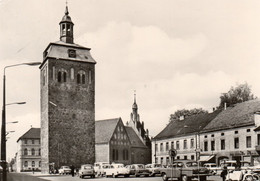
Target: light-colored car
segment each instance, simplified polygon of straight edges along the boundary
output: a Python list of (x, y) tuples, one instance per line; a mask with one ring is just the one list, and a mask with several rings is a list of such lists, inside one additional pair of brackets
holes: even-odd
[(220, 174), (222, 170), (221, 167), (216, 167), (218, 166), (214, 163), (205, 163), (203, 166), (209, 170), (211, 174), (215, 175), (219, 175)]
[(106, 175), (106, 172), (109, 168), (110, 170), (111, 165), (109, 164), (104, 164), (100, 165), (96, 172), (97, 176), (101, 176), (102, 177)]
[(110, 164), (107, 162), (95, 162), (94, 165), (94, 170), (96, 174), (97, 172), (101, 166), (105, 164)]
[(226, 166), (228, 170), (235, 170), (235, 169), (237, 166), (237, 161), (235, 160), (226, 160), (220, 163), (221, 168), (225, 168), (223, 167)]
[(71, 172), (71, 170), (69, 166), (61, 166), (60, 170), (59, 168), (59, 172), (60, 176), (62, 174), (70, 174)]
[(128, 168), (127, 170), (126, 166), (125, 168), (123, 164), (119, 164), (119, 163), (117, 164), (111, 164), (111, 167), (106, 170), (106, 177), (110, 177), (108, 176), (115, 177), (122, 176), (129, 177), (130, 172)]
[(90, 176), (91, 178), (95, 178), (95, 174), (93, 165), (89, 164), (85, 164), (80, 166), (82, 167), (79, 169), (79, 176), (80, 178), (84, 178), (86, 176)]
[(152, 163), (154, 164), (149, 164), (145, 165), (145, 167), (148, 171), (149, 172), (149, 176), (155, 176), (156, 174), (160, 174), (160, 168), (162, 168), (162, 165), (160, 164)]
[(142, 176), (140, 175), (149, 176), (149, 172), (145, 167), (143, 164), (133, 164), (131, 165), (127, 165), (126, 167), (129, 171), (130, 175), (135, 175), (137, 177)]
[(241, 170), (251, 170), (250, 162), (246, 161), (240, 161), (240, 166)]

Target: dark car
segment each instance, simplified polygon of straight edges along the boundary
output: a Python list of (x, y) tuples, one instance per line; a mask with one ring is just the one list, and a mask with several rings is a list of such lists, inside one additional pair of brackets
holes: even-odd
[(145, 167), (143, 164), (133, 164), (131, 165), (127, 165), (126, 168), (130, 170), (129, 171), (130, 175), (136, 175), (134, 176), (138, 177), (142, 175), (145, 176), (149, 176), (149, 172)]

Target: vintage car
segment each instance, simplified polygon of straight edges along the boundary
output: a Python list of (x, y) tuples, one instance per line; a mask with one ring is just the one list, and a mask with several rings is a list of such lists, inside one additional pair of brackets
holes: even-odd
[(105, 164), (110, 164), (107, 162), (95, 162), (94, 165), (94, 170), (96, 174), (97, 172), (101, 166)]
[(208, 176), (212, 175), (210, 174), (208, 169), (204, 167), (200, 167), (196, 161), (192, 160), (175, 160), (173, 163), (166, 168), (161, 168), (161, 172), (162, 178), (164, 181), (166, 181), (170, 178), (176, 178), (180, 180), (185, 181), (190, 180), (194, 178), (198, 178), (201, 181), (205, 181), (207, 176)]
[(62, 167), (58, 170), (60, 175), (65, 174), (70, 174), (71, 172), (71, 170), (69, 166), (60, 166)]
[(237, 166), (237, 161), (235, 160), (225, 160), (220, 163), (221, 168), (224, 168), (226, 166), (229, 171), (231, 170), (235, 170), (235, 169)]
[(116, 164), (111, 164), (111, 167), (106, 170), (106, 177), (110, 177), (108, 176), (115, 177), (122, 176), (129, 177), (130, 172), (128, 168), (127, 170), (126, 166), (125, 168), (123, 164), (118, 163)]
[(149, 176), (155, 176), (156, 174), (160, 174), (160, 168), (162, 168), (162, 165), (160, 164), (152, 163), (154, 164), (149, 164), (145, 165), (145, 167), (148, 171), (149, 172)]
[(214, 163), (205, 163), (203, 166), (208, 169), (211, 174), (216, 175), (220, 175), (220, 174), (222, 170), (222, 168), (220, 167), (216, 167), (218, 166)]
[(149, 172), (145, 167), (143, 164), (131, 164), (133, 165), (128, 165), (125, 167), (129, 170), (129, 174), (132, 175), (136, 175), (134, 176), (138, 177), (142, 175), (145, 176), (149, 176)]
[(102, 164), (102, 166), (101, 164), (97, 170), (96, 169), (96, 174), (97, 176), (101, 176), (102, 177), (106, 175), (106, 172), (109, 168), (110, 170), (111, 165), (109, 164)]
[(91, 176), (89, 177), (94, 178), (95, 176), (95, 174), (93, 165), (89, 164), (85, 164), (80, 166), (82, 167), (79, 169), (79, 173), (78, 173), (80, 178), (84, 178), (86, 176)]

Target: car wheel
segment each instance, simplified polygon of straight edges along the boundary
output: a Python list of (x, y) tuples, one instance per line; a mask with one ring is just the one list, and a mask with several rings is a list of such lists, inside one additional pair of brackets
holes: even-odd
[(164, 173), (162, 173), (162, 177), (163, 181), (168, 181), (167, 175)]
[(244, 177), (246, 178), (243, 180), (248, 181), (253, 181), (253, 176), (252, 175), (248, 175)]
[(188, 181), (188, 177), (185, 175), (182, 176), (182, 181)]

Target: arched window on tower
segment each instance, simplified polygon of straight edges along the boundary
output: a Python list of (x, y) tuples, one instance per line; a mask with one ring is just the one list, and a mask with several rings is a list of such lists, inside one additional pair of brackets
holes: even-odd
[(86, 80), (86, 76), (85, 71), (81, 70), (80, 70), (77, 75), (77, 83), (80, 84), (85, 84)]
[(81, 77), (79, 73), (77, 75), (77, 83), (80, 84), (81, 83), (80, 78)]
[(65, 24), (62, 24), (62, 35), (66, 35), (66, 31)]
[(68, 35), (71, 35), (71, 28), (69, 24), (67, 24), (67, 29)]
[(85, 84), (85, 74), (82, 74), (82, 84)]
[(58, 75), (58, 82), (61, 82), (61, 72), (59, 70)]
[(67, 78), (67, 73), (65, 72), (63, 72), (63, 81), (66, 82)]

